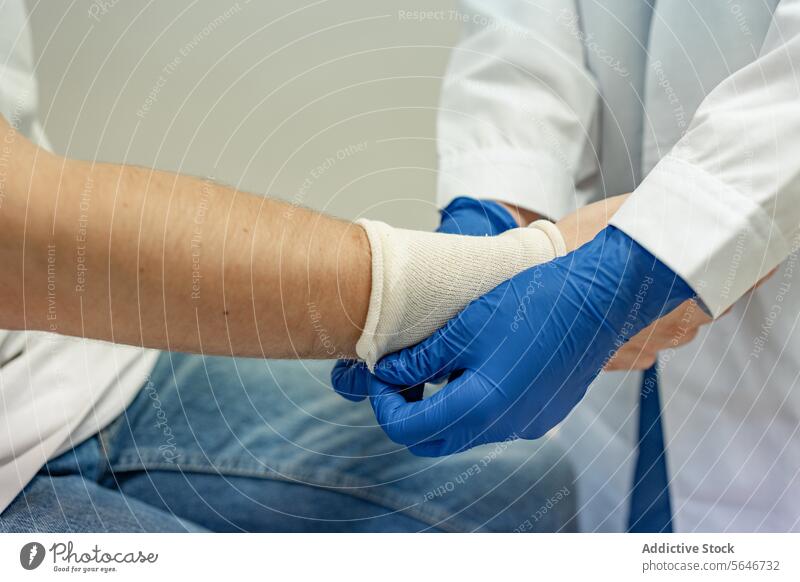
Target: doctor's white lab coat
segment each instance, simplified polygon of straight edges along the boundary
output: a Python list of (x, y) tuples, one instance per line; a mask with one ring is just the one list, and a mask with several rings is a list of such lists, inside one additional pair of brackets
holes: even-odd
[[(726, 0), (463, 0), (458, 7), (466, 24), (463, 39), (454, 52), (444, 84), (438, 127), (440, 164), (439, 205), (461, 195), (505, 200), (555, 219), (592, 200), (633, 190), (633, 196), (611, 221), (662, 260), (692, 286), (712, 314), (730, 313), (714, 321), (688, 346), (663, 352), (660, 362), (661, 394), (675, 528), (679, 531), (800, 531), (800, 261), (800, 0), (733, 2)], [(580, 522), (584, 531), (625, 529), (634, 461), (640, 373), (614, 373), (601, 376), (571, 415), (551, 436), (566, 446), (578, 476)], [(777, 265), (779, 271), (755, 292), (748, 291)]]

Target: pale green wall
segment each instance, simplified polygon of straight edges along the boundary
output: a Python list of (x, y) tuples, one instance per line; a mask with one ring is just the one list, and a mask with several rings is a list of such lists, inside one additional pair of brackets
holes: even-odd
[[(435, 180), (435, 110), (441, 77), (460, 25), (453, 19), (419, 22), (400, 14), (419, 9), (452, 10), (452, 0), (251, 1), (213, 0), (182, 1), (108, 0), (29, 0), (41, 88), (41, 115), (55, 148), (76, 157), (123, 161), (214, 177), (247, 190), (279, 196), (350, 218), (365, 215), (408, 227), (431, 228), (435, 223), (433, 199)], [(148, 112), (142, 109), (151, 93), (155, 96)]]

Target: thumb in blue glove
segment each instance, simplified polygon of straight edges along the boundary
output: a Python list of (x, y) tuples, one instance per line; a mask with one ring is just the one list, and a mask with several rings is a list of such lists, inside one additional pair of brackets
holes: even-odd
[[(465, 197), (458, 197), (441, 211), (441, 222), (437, 232), (475, 236), (493, 236), (519, 226), (508, 210), (496, 202)], [(371, 375), (365, 364), (356, 360), (338, 360), (331, 373), (332, 384), (337, 393), (350, 401), (361, 401), (366, 397)], [(423, 385), (403, 393), (406, 398), (417, 400), (421, 398)]]
[[(691, 288), (641, 246), (615, 227), (608, 227), (593, 240), (569, 255), (522, 272), (472, 303), (444, 327), (418, 345), (382, 359), (376, 369), (377, 378), (369, 380), (368, 389), (377, 419), (390, 437), (419, 455), (436, 456), (463, 451), (476, 445), (516, 438), (537, 439), (563, 419), (584, 396), (588, 387), (610, 357), (637, 332), (693, 295)], [(408, 403), (399, 395), (397, 386), (416, 385), (445, 374), (455, 374), (455, 378), (429, 399)]]

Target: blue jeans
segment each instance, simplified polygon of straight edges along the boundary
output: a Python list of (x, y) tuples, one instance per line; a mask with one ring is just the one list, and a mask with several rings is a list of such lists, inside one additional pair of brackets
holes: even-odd
[(353, 404), (337, 396), (329, 386), (330, 363), (221, 358), (164, 353), (136, 399), (118, 419), (100, 433), (48, 463), (0, 517), (0, 532), (318, 531), (554, 531), (574, 529), (575, 498), (572, 472), (562, 454), (546, 441), (492, 444), (453, 457), (438, 459), (417, 458), (387, 439), (376, 424), (368, 403)]

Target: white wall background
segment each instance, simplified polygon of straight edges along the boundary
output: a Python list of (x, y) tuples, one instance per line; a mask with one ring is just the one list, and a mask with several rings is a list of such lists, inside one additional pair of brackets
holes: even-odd
[(415, 22), (399, 11), (453, 9), (453, 0), (30, 0), (29, 8), (38, 61), (42, 120), (56, 150), (78, 158), (119, 161), (208, 176), (249, 191), (283, 197), (348, 218), (364, 215), (407, 227), (430, 228), (437, 222), (433, 202), (435, 179), (435, 112), (441, 77), (460, 26), (451, 19)]

